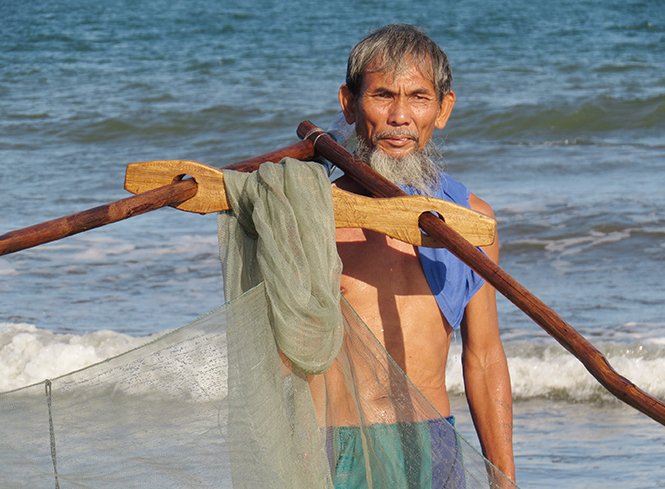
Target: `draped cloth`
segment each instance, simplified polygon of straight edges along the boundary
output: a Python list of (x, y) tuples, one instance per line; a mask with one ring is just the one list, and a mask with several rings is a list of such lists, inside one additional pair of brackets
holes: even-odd
[[(455, 331), (462, 321), (466, 305), (485, 282), (479, 275), (455, 256), (447, 248), (433, 248), (419, 247), (418, 251), (422, 267), (431, 290), (442, 313)], [(463, 184), (455, 180), (442, 170), (439, 176), (439, 186), (431, 196), (438, 199), (455, 203), (470, 208), (469, 202), (470, 192)], [(423, 193), (411, 187), (404, 187), (405, 192), (411, 195)]]
[(281, 164), (263, 163), (257, 172), (247, 173), (224, 171), (225, 185), (231, 210), (219, 215), (220, 255), (223, 263), (226, 300), (231, 300), (264, 280), (271, 316), (271, 326), (279, 349), (302, 371), (313, 374), (325, 372), (340, 349), (343, 331), (340, 302), (341, 261), (336, 251), (334, 213), (330, 185), (321, 165), (286, 158)]
[[(223, 264), (226, 299), (231, 300), (262, 282), (268, 311), (266, 321), (249, 320), (242, 317), (247, 311), (230, 308), (234, 318), (227, 332), (229, 346), (229, 398), (230, 408), (229, 429), (234, 486), (250, 488), (268, 487), (313, 489), (319, 487), (332, 487), (323, 441), (318, 432), (316, 416), (309, 391), (306, 375), (326, 372), (338, 353), (344, 336), (340, 304), (341, 261), (336, 251), (333, 206), (330, 185), (322, 167), (316, 163), (304, 163), (286, 158), (281, 164), (263, 163), (255, 173), (225, 172), (225, 187), (232, 210), (219, 215), (220, 254)], [(283, 368), (280, 353), (284, 354), (289, 365)], [(283, 376), (285, 368), (293, 373)], [(247, 440), (250, 432), (256, 439)]]

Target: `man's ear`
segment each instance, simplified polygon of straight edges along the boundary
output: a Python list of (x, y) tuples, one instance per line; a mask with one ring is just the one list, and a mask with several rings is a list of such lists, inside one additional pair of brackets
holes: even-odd
[(345, 116), (347, 124), (353, 124), (356, 122), (355, 115), (355, 98), (350, 90), (347, 85), (342, 85), (339, 90), (338, 95), (342, 110)]
[(439, 113), (435, 122), (435, 127), (438, 129), (443, 129), (447, 122), (453, 108), (456, 98), (455, 93), (451, 90), (442, 99)]

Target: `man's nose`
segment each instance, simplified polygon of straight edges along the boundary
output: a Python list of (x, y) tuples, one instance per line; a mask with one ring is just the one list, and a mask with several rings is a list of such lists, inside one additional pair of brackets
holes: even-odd
[(409, 125), (411, 121), (411, 112), (408, 100), (404, 97), (396, 97), (391, 104), (388, 116), (388, 124), (395, 126), (402, 126)]

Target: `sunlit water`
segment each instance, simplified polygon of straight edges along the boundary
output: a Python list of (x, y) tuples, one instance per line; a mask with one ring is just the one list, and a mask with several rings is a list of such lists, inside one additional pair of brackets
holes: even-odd
[[(339, 108), (335, 92), (343, 82), (347, 52), (368, 29), (397, 20), (421, 25), (446, 49), (452, 63), (457, 103), (447, 128), (434, 136), (444, 149), (448, 172), (492, 205), (498, 217), (502, 266), (599, 347), (620, 372), (657, 397), (665, 398), (665, 294), (662, 269), (665, 262), (665, 197), (662, 164), (665, 153), (665, 11), (657, 1), (571, 2), (541, 5), (521, 0), (473, 1), (455, 5), (427, 0), (393, 8), (384, 2), (218, 2), (98, 3), (70, 0), (63, 2), (0, 2), (0, 232), (17, 229), (126, 197), (123, 187), (125, 165), (135, 161), (186, 158), (219, 167), (293, 143), (297, 124), (306, 118), (325, 128)], [(0, 391), (63, 374), (142, 343), (145, 337), (176, 328), (218, 306), (223, 301), (215, 218), (166, 209), (0, 259)], [(515, 400), (515, 449), (519, 483), (524, 487), (664, 487), (665, 428), (609, 398), (577, 361), (502, 297), (499, 302), (502, 331), (511, 370)], [(459, 364), (460, 338), (454, 341), (448, 383), (455, 396), (463, 391)], [(460, 429), (472, 437), (473, 429), (461, 398), (457, 407)]]

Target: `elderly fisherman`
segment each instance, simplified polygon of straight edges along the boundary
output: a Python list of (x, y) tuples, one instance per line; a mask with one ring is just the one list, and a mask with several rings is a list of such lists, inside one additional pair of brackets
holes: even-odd
[[(515, 480), (512, 441), (512, 412), (511, 389), (506, 357), (500, 340), (494, 289), (445, 249), (417, 248), (373, 231), (345, 228), (337, 230), (336, 240), (343, 267), (341, 286), (342, 294), (401, 368), (438, 411), (452, 423), (446, 380), (446, 365), (453, 332), (459, 329), (462, 338), (464, 383), (469, 406), (484, 455), (511, 480)], [(493, 216), (490, 206), (440, 169), (436, 162), (439, 157), (431, 139), (434, 130), (444, 128), (455, 103), (450, 67), (446, 56), (439, 46), (417, 28), (400, 24), (384, 27), (370, 34), (353, 48), (348, 61), (346, 83), (339, 89), (339, 98), (347, 123), (355, 123), (359, 146), (357, 155), (375, 170), (410, 193), (425, 194), (450, 201)], [(364, 190), (345, 176), (335, 182), (341, 188), (361, 194)], [(496, 239), (493, 244), (482, 249), (496, 263), (500, 247)], [(339, 466), (335, 485), (346, 477)]]

